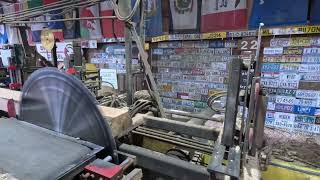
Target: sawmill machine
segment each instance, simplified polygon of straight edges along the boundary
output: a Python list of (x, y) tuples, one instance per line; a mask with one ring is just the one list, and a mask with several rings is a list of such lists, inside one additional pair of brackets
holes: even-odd
[(0, 141), (1, 145), (0, 150), (0, 176), (10, 177), (14, 179), (36, 180), (61, 179), (120, 179), (124, 177), (125, 169), (132, 163), (134, 158), (117, 151), (116, 144), (108, 124), (102, 116), (96, 105), (96, 101), (91, 94), (80, 81), (74, 77), (61, 72), (54, 68), (45, 68), (36, 71), (30, 76), (24, 85), (20, 105), (20, 111), (18, 119), (12, 118), (4, 118), (0, 119)]

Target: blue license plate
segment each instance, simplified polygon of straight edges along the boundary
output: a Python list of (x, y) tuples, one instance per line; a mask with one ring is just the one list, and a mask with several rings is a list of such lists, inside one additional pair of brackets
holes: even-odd
[(311, 116), (315, 114), (316, 108), (314, 107), (302, 106), (294, 105), (294, 113), (296, 114), (300, 114), (311, 115)]

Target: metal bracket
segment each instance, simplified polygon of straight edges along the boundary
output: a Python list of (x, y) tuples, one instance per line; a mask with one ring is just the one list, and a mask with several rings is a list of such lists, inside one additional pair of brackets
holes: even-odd
[(238, 146), (230, 148), (228, 154), (228, 158), (225, 163), (225, 161), (224, 156), (226, 152), (226, 146), (220, 145), (216, 145), (213, 151), (213, 158), (211, 162), (209, 164), (207, 170), (212, 174), (219, 173), (230, 176), (235, 178), (239, 178), (240, 176), (240, 164), (241, 154), (240, 147)]

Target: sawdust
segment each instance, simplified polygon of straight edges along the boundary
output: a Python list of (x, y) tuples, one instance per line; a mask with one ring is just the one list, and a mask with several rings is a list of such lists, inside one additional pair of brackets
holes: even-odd
[(7, 174), (0, 174), (0, 180), (19, 180), (15, 178), (12, 176), (12, 175), (5, 173)]
[(295, 163), (295, 164), (307, 167), (320, 169), (320, 140), (319, 136), (315, 135), (311, 135), (301, 133), (293, 132), (288, 132), (276, 129), (265, 128), (265, 147), (263, 150), (266, 154), (273, 157), (284, 161), (291, 162)]

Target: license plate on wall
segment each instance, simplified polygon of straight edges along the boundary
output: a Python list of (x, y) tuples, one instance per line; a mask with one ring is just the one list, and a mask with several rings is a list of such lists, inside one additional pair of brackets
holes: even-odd
[(280, 81), (278, 82), (278, 86), (279, 88), (290, 89), (297, 89), (299, 85), (299, 81), (292, 81), (286, 80), (288, 81), (283, 80), (285, 81)]
[(261, 79), (261, 85), (264, 87), (277, 88), (278, 86), (278, 80), (274, 79)]
[(275, 39), (271, 39), (270, 42), (270, 47), (286, 47), (290, 46), (289, 42), (289, 38), (273, 38)]
[(283, 54), (286, 55), (302, 55), (303, 53), (303, 48), (299, 47), (293, 47), (295, 48), (291, 47), (286, 47), (285, 49), (284, 47)]
[(280, 121), (294, 122), (295, 118), (295, 114), (289, 113), (277, 112), (276, 111), (274, 116), (275, 118), (276, 119)]
[(305, 123), (314, 124), (316, 119), (316, 117), (312, 116), (300, 115), (296, 115), (295, 120), (295, 122), (301, 123)]
[(320, 73), (320, 64), (300, 64), (299, 68), (299, 72), (306, 73)]
[(320, 48), (304, 48), (304, 50), (303, 54), (306, 55), (320, 55)]
[(293, 111), (293, 105), (281, 104), (276, 103), (275, 106), (275, 111), (285, 112), (288, 113), (292, 113)]
[(283, 61), (282, 62), (296, 63), (300, 63), (302, 60), (302, 56), (296, 55), (284, 55), (282, 58)]
[(280, 55), (281, 56), (277, 55), (279, 56), (272, 55), (274, 56), (269, 55), (268, 56), (264, 56), (263, 58), (263, 62), (274, 62), (272, 63), (277, 62), (282, 62), (283, 60), (282, 56)]
[(303, 114), (313, 116), (315, 113), (316, 109), (315, 107), (303, 106), (294, 105), (294, 113), (297, 114)]
[(315, 107), (317, 106), (317, 102), (316, 100), (306, 99), (296, 99), (294, 104), (296, 105), (303, 106), (308, 106)]
[(296, 99), (295, 97), (287, 96), (278, 96), (277, 94), (276, 98), (276, 102), (277, 104), (281, 104), (294, 105)]
[(301, 80), (310, 81), (320, 81), (320, 74), (308, 73), (304, 73), (303, 75), (302, 73)]
[(300, 74), (294, 73), (281, 73), (280, 71), (280, 78), (278, 79), (282, 80), (287, 81), (285, 80), (294, 81), (299, 81), (301, 77), (300, 78)]
[(296, 91), (298, 90), (292, 89), (283, 89), (279, 88), (278, 90), (277, 88), (277, 95), (287, 96), (291, 96), (295, 97), (296, 95)]
[(319, 91), (307, 90), (299, 90), (301, 89), (297, 90), (296, 95), (297, 98), (304, 99), (318, 99), (319, 95)]
[(298, 72), (300, 66), (298, 65), (300, 64), (292, 63), (288, 63), (284, 64), (281, 64), (279, 69), (281, 73), (282, 72)]
[(316, 64), (320, 63), (320, 56), (310, 55), (303, 55), (302, 58), (302, 63), (309, 64)]
[(278, 55), (283, 54), (283, 48), (282, 47), (278, 47), (276, 48), (264, 48), (264, 52), (263, 50), (264, 55)]
[(262, 66), (262, 72), (279, 72), (280, 66), (280, 64), (278, 63), (263, 63)]

